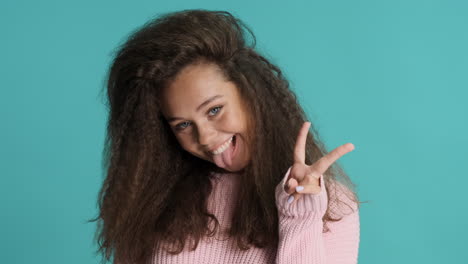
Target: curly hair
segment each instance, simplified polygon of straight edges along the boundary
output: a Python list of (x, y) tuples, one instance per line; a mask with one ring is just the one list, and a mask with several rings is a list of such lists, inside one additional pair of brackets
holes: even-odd
[[(212, 189), (210, 179), (214, 173), (220, 172), (216, 165), (193, 156), (181, 148), (161, 112), (160, 102), (161, 92), (184, 67), (204, 61), (216, 64), (227, 79), (235, 84), (252, 114), (251, 136), (253, 134), (251, 161), (240, 176), (243, 187), (240, 191), (229, 235), (235, 239), (239, 248), (247, 250), (251, 247), (273, 247), (278, 245), (278, 212), (275, 202), (275, 188), (293, 162), (293, 151), (298, 132), (303, 123), (308, 120), (295, 95), (289, 88), (289, 83), (279, 68), (255, 50), (256, 41), (253, 33), (247, 25), (227, 11), (212, 11), (200, 9), (191, 9), (163, 14), (151, 20), (133, 32), (117, 50), (106, 78), (108, 116), (103, 159), (105, 178), (98, 197), (99, 215), (89, 221), (98, 221), (95, 237), (99, 245), (99, 251), (107, 261), (112, 256), (121, 263), (142, 263), (149, 260), (156, 245), (165, 241), (175, 246), (172, 250), (166, 249), (173, 254), (179, 254), (190, 240), (191, 250), (195, 250), (200, 239), (205, 236), (214, 236), (219, 226), (216, 217), (207, 210), (207, 199)], [(354, 184), (336, 162), (323, 174), (328, 194), (329, 206), (323, 218), (325, 232), (329, 231), (326, 225), (328, 221), (339, 221), (344, 214), (339, 209), (342, 203), (339, 199), (337, 186), (347, 186), (349, 199), (359, 205)], [(306, 163), (310, 165), (328, 153), (312, 124), (307, 138)], [(250, 44), (246, 41), (247, 30), (253, 39)]]

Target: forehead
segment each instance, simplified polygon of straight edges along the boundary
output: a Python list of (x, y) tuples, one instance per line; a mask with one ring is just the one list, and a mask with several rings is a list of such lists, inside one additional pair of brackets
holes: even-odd
[(208, 64), (204, 63), (202, 64), (190, 65), (182, 69), (171, 83), (164, 90), (162, 95), (163, 103), (163, 108), (168, 112), (172, 113), (180, 109), (189, 109), (194, 110), (206, 99), (216, 95), (221, 95), (225, 98), (237, 99), (237, 89), (233, 83), (226, 80), (218, 66), (214, 64)]

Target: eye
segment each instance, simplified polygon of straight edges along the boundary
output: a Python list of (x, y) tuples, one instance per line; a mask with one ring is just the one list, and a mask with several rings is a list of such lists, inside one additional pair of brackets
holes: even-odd
[(189, 122), (185, 121), (186, 122), (182, 122), (180, 123), (175, 126), (176, 130), (181, 130), (186, 128), (189, 124)]
[(213, 116), (216, 115), (217, 115), (223, 106), (217, 106), (215, 107), (211, 109), (210, 108), (209, 115)]

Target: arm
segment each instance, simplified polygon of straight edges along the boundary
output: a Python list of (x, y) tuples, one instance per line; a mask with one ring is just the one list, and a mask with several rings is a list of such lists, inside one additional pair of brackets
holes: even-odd
[[(357, 259), (359, 242), (359, 216), (357, 208), (354, 212), (344, 216), (341, 221), (327, 223), (330, 231), (326, 233), (322, 233), (323, 225), (322, 219), (327, 209), (328, 203), (327, 192), (323, 183), (320, 185), (321, 191), (316, 194), (303, 194), (300, 199), (290, 204), (287, 201), (289, 196), (284, 190), (284, 185), (289, 176), (290, 168), (287, 172), (280, 184), (276, 187), (276, 200), (279, 216), (279, 243), (276, 258), (276, 264), (294, 263), (321, 264), (336, 264), (341, 263), (346, 264), (357, 263)], [(324, 183), (322, 175), (319, 182)]]

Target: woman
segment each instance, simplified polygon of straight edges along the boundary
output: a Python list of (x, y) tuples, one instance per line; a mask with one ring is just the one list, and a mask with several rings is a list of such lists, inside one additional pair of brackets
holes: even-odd
[[(163, 15), (151, 21), (132, 34), (118, 50), (109, 72), (107, 88), (109, 111), (105, 155), (106, 178), (100, 193), (100, 206), (98, 232), (99, 249), (107, 260), (113, 256), (116, 263), (356, 263), (359, 243), (359, 202), (352, 182), (335, 161), (355, 147), (349, 142), (327, 154), (316, 132), (308, 133), (311, 126), (279, 68), (255, 51), (255, 35), (238, 19), (225, 11), (185, 10)], [(245, 42), (243, 27), (253, 35), (253, 46)]]

